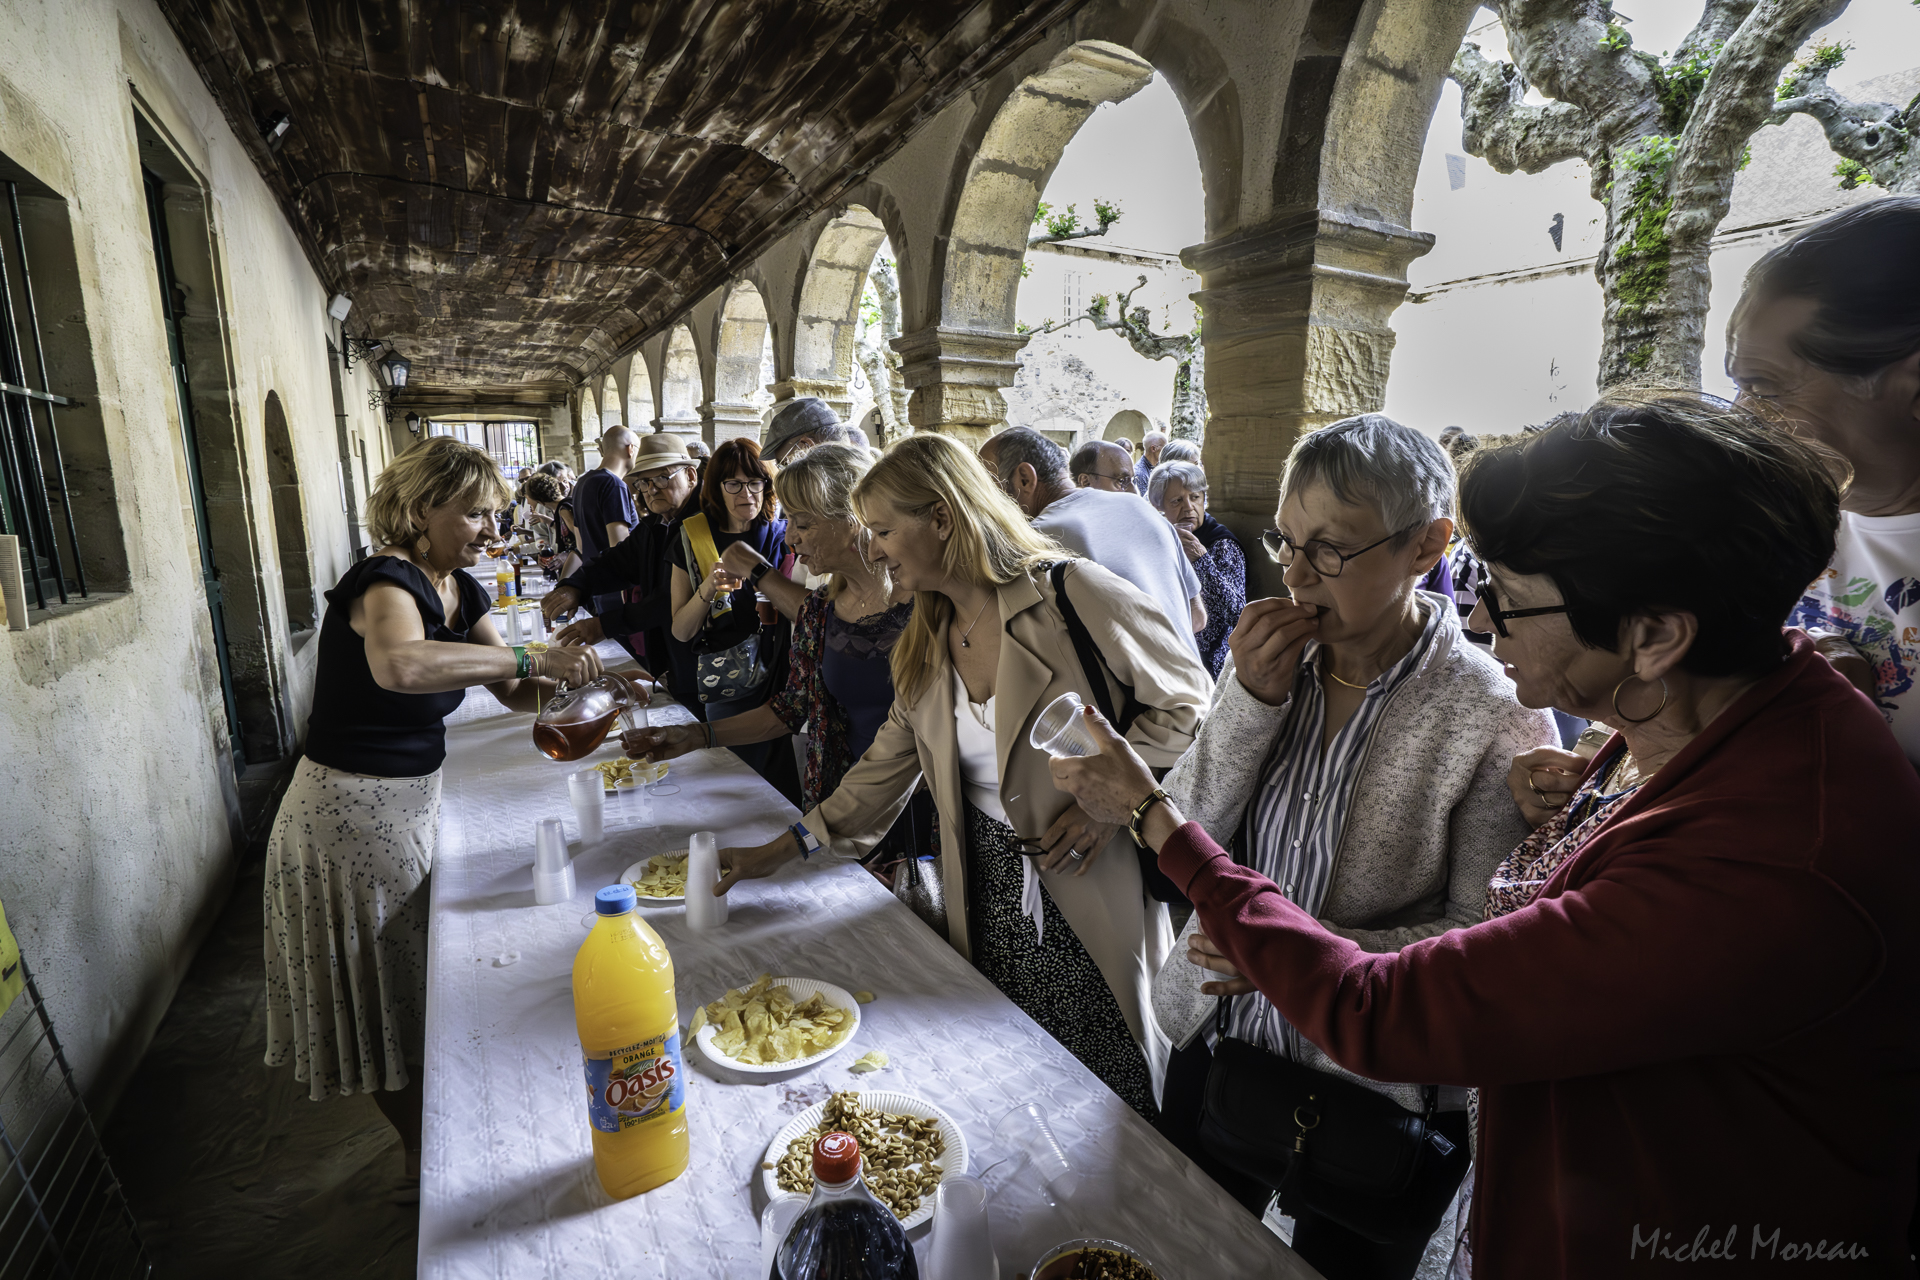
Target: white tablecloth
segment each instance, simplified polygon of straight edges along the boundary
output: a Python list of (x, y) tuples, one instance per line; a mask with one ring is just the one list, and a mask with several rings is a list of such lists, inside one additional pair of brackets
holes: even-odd
[[(764, 841), (798, 816), (769, 786), (725, 751), (695, 753), (671, 765), (679, 795), (653, 800), (659, 829), (643, 831), (637, 796), (608, 799), (606, 840), (577, 854), (574, 902), (536, 908), (530, 875), (534, 821), (563, 815), (576, 835), (564, 780), (570, 769), (534, 751), (528, 715), (504, 713), (479, 690), (449, 723), (441, 840), (433, 867), (419, 1274), (429, 1280), (472, 1277), (654, 1277), (758, 1280), (761, 1156), (785, 1119), (840, 1088), (905, 1090), (943, 1107), (964, 1130), (976, 1174), (1007, 1155), (991, 1127), (1017, 1100), (1040, 1103), (1086, 1185), (1065, 1208), (1047, 1207), (1027, 1173), (988, 1172), (992, 1226), (1004, 1280), (1015, 1280), (1047, 1246), (1082, 1235), (1122, 1239), (1158, 1260), (1166, 1277), (1312, 1277), (1316, 1275), (857, 865), (792, 867), (732, 891), (729, 923), (717, 933), (690, 933), (680, 906), (642, 908), (673, 954), (682, 1026), (698, 1004), (766, 970), (875, 992), (853, 1047), (810, 1069), (766, 1077), (727, 1072), (688, 1047), (691, 1167), (674, 1183), (615, 1203), (594, 1180), (570, 990), (571, 965), (597, 890), (638, 857), (685, 846), (692, 830), (714, 829), (722, 846)], [(847, 1065), (873, 1047), (890, 1054), (890, 1069), (854, 1076)], [(617, 742), (590, 759), (617, 756)]]

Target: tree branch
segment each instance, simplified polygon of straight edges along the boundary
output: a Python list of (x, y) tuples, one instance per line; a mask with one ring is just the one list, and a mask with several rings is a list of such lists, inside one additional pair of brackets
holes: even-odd
[(1831, 89), (1827, 82), (1829, 67), (1815, 67), (1799, 75), (1789, 88), (1794, 95), (1773, 104), (1772, 114), (1775, 123), (1795, 114), (1806, 114), (1819, 122), (1834, 153), (1862, 165), (1878, 184), (1893, 192), (1920, 193), (1920, 148), (1914, 144), (1920, 133), (1920, 95), (1904, 108), (1885, 102), (1854, 102)]
[(1595, 145), (1589, 118), (1580, 107), (1557, 101), (1538, 106), (1525, 103), (1526, 83), (1514, 66), (1485, 58), (1477, 46), (1469, 43), (1460, 48), (1448, 75), (1462, 88), (1463, 146), (1468, 153), (1487, 160), (1499, 173), (1536, 173), (1564, 160), (1589, 158)]
[(1550, 99), (1584, 109), (1592, 136), (1608, 148), (1660, 131), (1662, 111), (1653, 71), (1630, 49), (1617, 46), (1610, 25), (1611, 12), (1604, 0), (1499, 0), (1494, 5), (1502, 21), (1514, 61), (1524, 79)]
[(1676, 149), (1670, 187), (1674, 205), (1667, 227), (1676, 249), (1706, 242), (1725, 215), (1731, 202), (1731, 178), (1752, 135), (1775, 112), (1774, 91), (1787, 64), (1813, 32), (1839, 16), (1849, 0), (1760, 0), (1726, 41)]
[(1050, 321), (1032, 332), (1040, 334), (1058, 331), (1085, 320), (1099, 330), (1118, 330), (1139, 355), (1151, 360), (1167, 359), (1186, 360), (1193, 350), (1195, 339), (1193, 334), (1163, 336), (1152, 333), (1149, 309), (1144, 306), (1131, 308), (1131, 297), (1149, 282), (1143, 274), (1133, 288), (1118, 296), (1118, 306), (1113, 314), (1109, 314), (1106, 298), (1097, 295), (1086, 311), (1065, 322)]
[(1755, 6), (1758, 0), (1709, 0), (1698, 23), (1674, 52), (1673, 60), (1677, 62), (1696, 52), (1704, 53), (1729, 40)]

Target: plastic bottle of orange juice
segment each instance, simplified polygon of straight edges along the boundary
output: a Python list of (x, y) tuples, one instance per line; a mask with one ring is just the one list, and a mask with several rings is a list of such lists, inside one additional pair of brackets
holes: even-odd
[(686, 1170), (689, 1160), (689, 1132), (685, 1108), (685, 1079), (671, 956), (654, 930), (635, 915), (636, 893), (630, 884), (606, 886), (595, 894), (598, 919), (576, 956), (572, 977), (576, 1020), (584, 1060), (589, 1118), (597, 1176), (609, 1195), (628, 1198), (670, 1181)]

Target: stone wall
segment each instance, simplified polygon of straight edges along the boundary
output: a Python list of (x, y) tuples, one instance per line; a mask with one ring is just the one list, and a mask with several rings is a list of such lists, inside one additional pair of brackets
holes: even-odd
[[(259, 175), (158, 10), (143, 0), (66, 0), (53, 6), (12, 6), (0, 50), (0, 157), (63, 200), (75, 288), (54, 310), (41, 300), (52, 353), (70, 365), (55, 381), (88, 388), (76, 424), (98, 423), (100, 479), (111, 482), (112, 510), (80, 532), (123, 557), (122, 590), (33, 618), (26, 632), (0, 631), (0, 671), (9, 691), (0, 714), (6, 804), (0, 807), (0, 899), (41, 984), (82, 1085), (109, 1105), (141, 1054), (228, 885), (236, 856), (239, 788), (200, 565), (141, 177), (142, 162), (179, 166), (168, 182), (193, 197), (169, 209), (175, 237), (186, 235), (196, 202), (205, 245), (201, 272), (180, 268), (211, 517), (225, 594), (251, 600), (229, 646), (241, 660), (258, 732), (242, 735), (255, 757), (292, 750), (310, 705), (312, 644), (289, 645), (301, 599), (337, 580), (365, 536), (342, 508), (364, 512), (366, 484), (392, 455), (386, 423), (368, 408), (364, 365), (335, 388), (326, 294)], [(288, 542), (278, 525), (297, 516), (305, 532)], [(268, 458), (269, 396), (275, 413), (276, 457)], [(37, 236), (29, 249), (37, 260), (53, 239)]]

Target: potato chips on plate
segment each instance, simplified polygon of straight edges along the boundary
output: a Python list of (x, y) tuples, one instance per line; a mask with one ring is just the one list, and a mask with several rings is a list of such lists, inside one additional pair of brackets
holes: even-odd
[(681, 850), (643, 859), (632, 864), (621, 874), (620, 881), (633, 885), (639, 902), (653, 904), (684, 901), (685, 897), (689, 856), (687, 851)]
[(694, 1027), (696, 1043), (713, 1062), (737, 1071), (759, 1073), (794, 1070), (821, 1061), (851, 1043), (860, 1021), (857, 1002), (845, 989), (815, 980), (763, 974), (753, 985), (736, 989), (695, 1011)]

